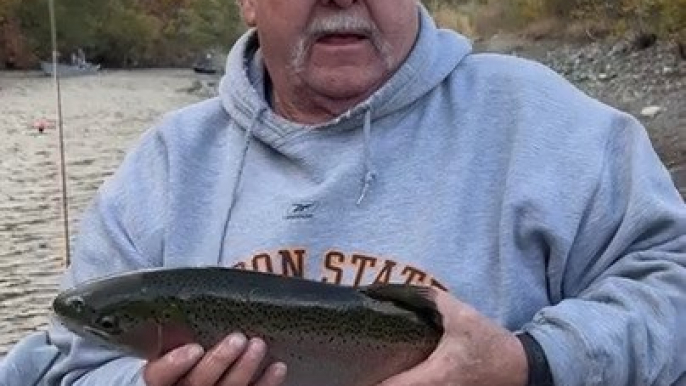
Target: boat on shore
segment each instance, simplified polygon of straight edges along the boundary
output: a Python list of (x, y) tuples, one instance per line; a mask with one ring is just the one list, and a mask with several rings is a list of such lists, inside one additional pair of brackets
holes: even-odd
[(196, 65), (193, 66), (193, 71), (198, 74), (215, 74), (219, 71), (216, 68), (208, 66)]
[[(100, 65), (86, 62), (81, 64), (71, 64), (57, 63), (57, 70), (59, 77), (65, 77), (87, 75), (91, 75), (96, 73), (100, 71)], [(54, 67), (52, 62), (40, 61), (41, 69), (44, 74), (50, 76), (54, 76)]]
[(210, 75), (217, 74), (221, 74), (223, 71), (223, 67), (221, 66), (221, 62), (213, 52), (207, 52), (192, 65), (193, 71), (198, 74), (206, 74)]

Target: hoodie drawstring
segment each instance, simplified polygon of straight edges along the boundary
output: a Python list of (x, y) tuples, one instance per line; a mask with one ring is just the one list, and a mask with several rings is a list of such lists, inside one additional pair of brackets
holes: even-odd
[(363, 179), (363, 184), (360, 195), (357, 201), (357, 205), (361, 204), (375, 180), (376, 178), (376, 172), (374, 168), (371, 151), (371, 119), (372, 113), (370, 107), (366, 112), (364, 117), (363, 134), (364, 158), (364, 167), (365, 171)]
[(250, 126), (248, 128), (245, 133), (243, 146), (239, 160), (236, 174), (232, 191), (231, 193), (229, 206), (220, 243), (218, 261), (220, 263), (223, 256), (224, 247), (226, 243), (228, 228), (237, 199), (239, 189), (245, 167), (247, 157), (247, 153), (249, 149), (253, 135), (253, 133), (259, 123), (260, 118), (264, 109), (258, 111), (254, 116)]
[[(240, 185), (245, 167), (248, 152), (253, 137), (253, 133), (259, 123), (260, 118), (264, 110), (260, 110), (255, 115), (249, 127), (246, 131), (244, 137), (244, 144), (239, 159), (233, 188), (231, 193), (229, 205), (219, 248), (219, 263), (222, 259), (228, 228), (237, 199)], [(361, 191), (357, 201), (357, 205), (361, 204), (367, 195), (377, 177), (372, 158), (371, 145), (371, 118), (372, 114), (371, 109), (367, 109), (364, 116), (363, 137), (364, 174)]]

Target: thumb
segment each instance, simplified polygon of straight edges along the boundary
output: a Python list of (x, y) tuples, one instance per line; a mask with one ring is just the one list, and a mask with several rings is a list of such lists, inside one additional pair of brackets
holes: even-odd
[(202, 357), (204, 353), (202, 347), (196, 344), (183, 346), (178, 348), (155, 360), (150, 362), (145, 366), (143, 375), (146, 386), (171, 386), (177, 383), (185, 374), (189, 372)]
[(385, 380), (376, 386), (415, 386), (441, 384), (446, 384), (446, 382), (435, 382), (443, 379), (450, 364), (443, 358), (446, 347), (449, 343), (444, 340), (441, 340), (433, 353), (425, 360), (414, 367), (391, 377)]
[(432, 365), (433, 361), (426, 361), (421, 363), (417, 366), (411, 369), (391, 377), (385, 380), (376, 386), (418, 386), (430, 384), (431, 376), (436, 373), (434, 369), (432, 372)]
[(458, 299), (448, 292), (436, 289), (433, 298), (436, 308), (442, 317), (443, 327), (446, 333), (456, 330), (460, 330), (464, 328), (464, 324), (466, 320), (471, 320), (478, 319), (480, 315), (474, 307)]
[[(431, 381), (441, 377), (445, 372), (445, 361), (442, 360), (447, 346), (449, 344), (444, 335), (438, 345), (427, 359), (410, 369), (391, 377), (376, 386), (417, 386), (433, 384)], [(458, 314), (464, 305), (447, 292), (436, 289), (434, 289), (432, 295), (432, 299), (442, 317), (444, 328), (450, 328)]]

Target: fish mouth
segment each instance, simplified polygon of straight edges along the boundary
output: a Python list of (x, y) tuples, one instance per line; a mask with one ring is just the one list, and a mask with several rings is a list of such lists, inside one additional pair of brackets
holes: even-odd
[(134, 345), (127, 345), (126, 342), (120, 341), (116, 335), (110, 334), (99, 329), (87, 326), (83, 326), (82, 329), (86, 336), (91, 337), (94, 341), (107, 348), (113, 348), (120, 352), (137, 357), (150, 358), (158, 358), (160, 349), (156, 349), (156, 351), (152, 352), (140, 349)]
[(75, 320), (64, 316), (60, 316), (58, 313), (52, 312), (49, 317), (51, 323), (61, 325), (70, 331), (78, 335), (86, 335), (95, 337), (110, 342), (113, 336), (104, 331), (97, 329), (87, 325), (84, 325)]
[(71, 332), (86, 339), (91, 339), (97, 343), (104, 346), (113, 345), (114, 341), (113, 336), (101, 330), (66, 319), (53, 314), (51, 317), (52, 322), (62, 326)]
[(90, 335), (107, 342), (112, 342), (112, 335), (107, 333), (107, 332), (87, 326), (83, 326), (83, 330)]
[(62, 326), (71, 332), (76, 334), (81, 335), (85, 333), (85, 327), (78, 322), (67, 317), (54, 312), (49, 316), (49, 318), (52, 324), (57, 324)]

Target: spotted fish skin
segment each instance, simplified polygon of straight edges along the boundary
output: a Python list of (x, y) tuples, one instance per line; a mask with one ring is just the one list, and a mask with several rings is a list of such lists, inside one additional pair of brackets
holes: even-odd
[(287, 386), (372, 386), (393, 375), (415, 366), (431, 354), (442, 334), (440, 318), (427, 288), (401, 285), (377, 285), (358, 289), (300, 279), (219, 267), (198, 268), (160, 268), (121, 274), (89, 282), (59, 294), (53, 304), (53, 309), (64, 325), (76, 333), (126, 350), (139, 356), (152, 359), (181, 344), (197, 342), (208, 350), (230, 333), (240, 331), (250, 337), (261, 337), (269, 346), (269, 361), (284, 361), (288, 366)]

